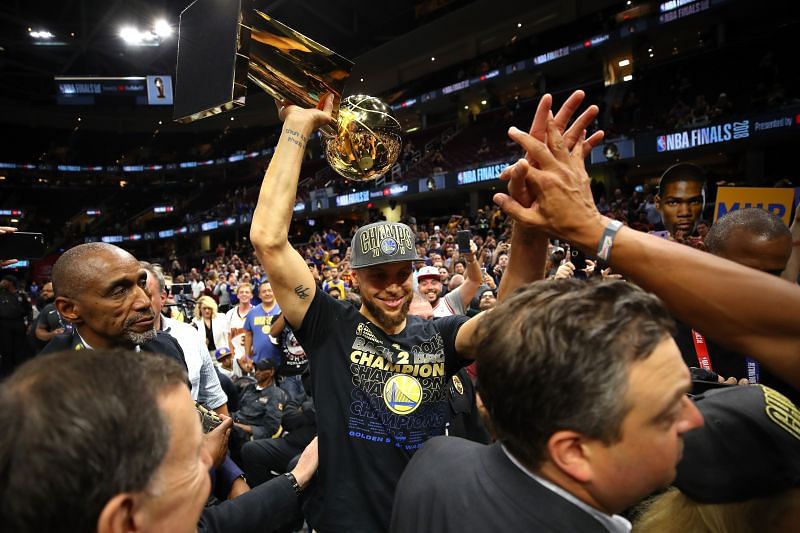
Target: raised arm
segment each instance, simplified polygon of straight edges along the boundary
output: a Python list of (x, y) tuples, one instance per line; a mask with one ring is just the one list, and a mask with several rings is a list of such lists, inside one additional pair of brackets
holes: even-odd
[[(547, 234), (528, 224), (520, 218), (514, 217), (508, 265), (500, 283), (497, 298), (499, 302), (510, 296), (518, 287), (544, 278), (544, 272), (548, 243)], [(589, 106), (567, 129), (567, 125), (584, 99), (584, 91), (575, 91), (565, 102), (554, 118), (551, 110), (552, 97), (546, 94), (538, 105), (529, 134), (542, 141), (548, 137), (547, 121), (549, 117), (558, 133), (562, 132), (566, 149), (572, 150), (575, 158), (584, 159), (604, 136), (602, 131), (596, 132), (587, 139), (585, 133), (586, 128), (593, 122), (599, 112), (598, 106)], [(501, 193), (495, 196), (503, 200), (506, 212), (510, 214), (519, 213), (531, 208), (537, 200), (535, 192), (527, 183), (526, 176), (520, 169), (530, 169), (537, 164), (531, 154), (526, 153), (524, 158), (501, 174), (500, 178), (508, 182), (508, 194)], [(456, 339), (456, 348), (459, 353), (470, 353), (474, 342), (473, 337), (482, 314), (478, 314), (461, 327)]]
[(297, 190), (298, 179), (306, 145), (314, 131), (321, 126), (331, 122), (332, 97), (328, 96), (324, 100), (323, 110), (305, 109), (286, 103), (280, 110), (279, 115), (284, 124), (276, 149), (263, 180), (251, 227), (250, 236), (255, 252), (269, 279), (278, 302), (287, 321), (296, 328), (300, 326), (315, 294), (316, 284), (302, 257), (290, 244), (288, 236)]
[[(622, 227), (617, 233), (610, 250), (610, 263), (614, 270), (659, 296), (674, 315), (720, 343), (756, 357), (764, 366), (796, 387), (800, 385), (800, 288), (781, 279), (670, 241)], [(572, 243), (591, 257), (596, 255), (599, 243), (610, 220), (599, 213), (594, 204), (583, 159), (568, 154), (561, 136), (550, 119), (546, 144), (518, 130), (511, 135), (540, 165), (542, 169), (525, 168), (526, 182), (536, 196), (536, 202), (527, 209), (509, 211), (515, 218)], [(495, 200), (504, 210), (513, 205), (507, 198), (496, 195)]]
[(470, 303), (477, 293), (478, 289), (482, 282), (482, 276), (480, 263), (476, 258), (477, 247), (474, 242), (470, 242), (471, 251), (463, 256), (467, 264), (466, 269), (466, 275), (464, 281), (460, 287), (459, 291), (464, 309), (468, 308)]

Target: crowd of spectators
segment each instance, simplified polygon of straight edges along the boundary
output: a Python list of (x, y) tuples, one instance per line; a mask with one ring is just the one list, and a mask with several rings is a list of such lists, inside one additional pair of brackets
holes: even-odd
[[(89, 243), (67, 250), (53, 267), (53, 282), (27, 286), (31, 301), (12, 277), (0, 282), (0, 328), (4, 375), (41, 350), (41, 354), (0, 387), (0, 411), (23, 445), (57, 430), (67, 414), (92, 437), (65, 430), (58, 444), (65, 457), (89, 456), (85, 483), (98, 485), (101, 501), (72, 505), (86, 513), (86, 530), (142, 520), (138, 505), (162, 527), (180, 522), (206, 530), (298, 530), (304, 521), (397, 531), (529, 528), (538, 523), (542, 530), (629, 531), (637, 503), (673, 481), (684, 435), (688, 447), (673, 490), (647, 504), (639, 528), (658, 532), (676, 506), (755, 501), (738, 513), (715, 506), (722, 517), (753, 525), (762, 519), (773, 531), (791, 531), (798, 480), (798, 422), (797, 325), (767, 308), (777, 302), (787, 311), (796, 310), (800, 208), (790, 229), (763, 209), (736, 210), (710, 225), (702, 219), (705, 183), (701, 168), (681, 163), (666, 170), (657, 189), (599, 195), (595, 203), (580, 157), (586, 148), (568, 129), (563, 144), (552, 120), (546, 145), (519, 131), (511, 135), (527, 156), (503, 172), (510, 189), (476, 211), (434, 220), (406, 214), (401, 223), (378, 220), (364, 226), (324, 228), (290, 245), (287, 221), (263, 224), (280, 208), (291, 218), (294, 194), (291, 188), (258, 197), (250, 244), (222, 242), (202, 261), (167, 256), (147, 264), (111, 244)], [(0, 486), (2, 514), (18, 529), (71, 521), (53, 511), (35, 513), (47, 490), (22, 479), (19, 469), (30, 462), (36, 475), (53, 466), (33, 452), (26, 458), (9, 438), (4, 438), (2, 469), (14, 472)], [(121, 422), (107, 417), (131, 415), (134, 396), (147, 404), (131, 430), (148, 444), (147, 458), (125, 439), (126, 450), (139, 477), (130, 484), (107, 486), (94, 479), (116, 465), (107, 456), (106, 433)], [(113, 410), (93, 399), (84, 418), (73, 403), (88, 388), (124, 397)], [(375, 498), (344, 517), (330, 508), (341, 495), (373, 494)], [(376, 419), (341, 436), (334, 414), (352, 400), (345, 420)], [(731, 422), (754, 449), (732, 450), (724, 443)], [(727, 531), (687, 512), (681, 527)], [(724, 287), (726, 275), (753, 299), (745, 307)], [(751, 451), (760, 458), (755, 472), (732, 472)], [(36, 359), (47, 357), (47, 368), (70, 378), (58, 388)], [(726, 485), (703, 473), (704, 465), (734, 476)], [(75, 376), (84, 376), (76, 396), (60, 398)], [(137, 496), (155, 490), (168, 500), (164, 507)], [(686, 298), (686, 286), (703, 283), (704, 298)], [(598, 111), (592, 107), (572, 126), (580, 132)], [(534, 119), (543, 120), (552, 102), (543, 97)], [(299, 171), (299, 161), (284, 150), (281, 163)], [(301, 514), (299, 498), (309, 484), (316, 485)], [(195, 401), (207, 436), (203, 438), (189, 399)], [(315, 482), (318, 431), (322, 468)], [(348, 483), (329, 478), (331, 469), (345, 473)], [(68, 477), (75, 470), (48, 453)], [(51, 508), (63, 513), (69, 501), (59, 498)], [(102, 382), (114, 366), (124, 375)], [(378, 379), (377, 403), (367, 406)], [(76, 351), (95, 352), (82, 362)], [(377, 473), (373, 460), (390, 468)], [(175, 482), (190, 471), (192, 482)], [(539, 187), (534, 202), (527, 187)], [(502, 485), (513, 491), (498, 499)]]

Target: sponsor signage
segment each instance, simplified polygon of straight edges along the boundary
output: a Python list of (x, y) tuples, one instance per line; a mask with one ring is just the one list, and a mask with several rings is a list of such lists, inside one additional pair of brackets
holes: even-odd
[(661, 24), (669, 23), (680, 19), (686, 17), (700, 13), (711, 8), (711, 0), (705, 0), (695, 1), (687, 0), (674, 0), (669, 2), (665, 2), (660, 5), (660, 14), (657, 21)]
[(656, 140), (656, 152), (664, 152), (682, 150), (720, 143), (724, 143), (735, 140), (750, 138), (750, 120), (743, 120), (685, 130), (658, 136)]
[(625, 137), (606, 141), (602, 144), (592, 149), (590, 156), (590, 160), (591, 164), (601, 164), (607, 162), (633, 158), (635, 155), (635, 145), (633, 140)]
[(682, 129), (655, 135), (644, 135), (636, 138), (636, 149), (637, 155), (678, 151), (715, 145), (723, 145), (734, 141), (748, 139), (772, 133), (783, 133), (795, 130), (800, 123), (800, 114), (797, 107), (793, 107), (757, 115), (740, 117), (735, 120)]
[(506, 163), (499, 163), (501, 164), (496, 164), (462, 171), (457, 174), (457, 185), (467, 185), (498, 179), (499, 175), (510, 164)]
[(736, 187), (718, 187), (714, 218), (717, 219), (732, 211), (745, 208), (761, 208), (781, 218), (788, 226), (791, 221), (791, 215), (795, 193), (795, 188), (758, 188)]
[(335, 199), (335, 203), (337, 207), (342, 207), (365, 202), (369, 202), (369, 191), (359, 191), (343, 195), (337, 196)]
[(420, 193), (437, 191), (438, 190), (442, 190), (446, 188), (445, 178), (445, 174), (438, 174), (425, 178), (420, 178), (418, 181), (418, 189)]
[(148, 105), (172, 105), (173, 101), (172, 78), (168, 75), (146, 76), (147, 90)]
[(790, 116), (784, 116), (770, 120), (754, 121), (753, 126), (754, 133), (758, 132), (792, 127), (795, 122), (800, 122), (800, 114), (794, 117)]

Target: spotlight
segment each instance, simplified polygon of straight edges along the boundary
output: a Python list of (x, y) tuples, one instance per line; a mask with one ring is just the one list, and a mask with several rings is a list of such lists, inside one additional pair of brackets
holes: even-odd
[(37, 39), (52, 39), (55, 35), (46, 30), (31, 31), (29, 30), (29, 34), (32, 38)]
[(618, 66), (620, 67), (624, 67), (630, 65), (630, 60), (628, 59), (623, 59), (618, 62)]
[(162, 38), (169, 37), (173, 33), (173, 29), (167, 21), (163, 19), (159, 19), (154, 23), (153, 32), (158, 36)]
[(133, 26), (124, 26), (119, 30), (119, 35), (128, 45), (135, 46), (159, 46), (162, 37), (151, 31), (142, 31)]
[(141, 33), (137, 28), (130, 26), (126, 26), (121, 28), (119, 32), (119, 36), (127, 43), (133, 45), (141, 43), (143, 39)]

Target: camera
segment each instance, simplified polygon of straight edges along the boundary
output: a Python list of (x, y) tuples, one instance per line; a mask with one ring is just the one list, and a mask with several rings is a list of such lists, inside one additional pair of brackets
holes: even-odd
[(207, 433), (218, 427), (222, 423), (222, 419), (215, 412), (196, 402), (195, 401), (195, 406), (201, 421), (203, 432)]

